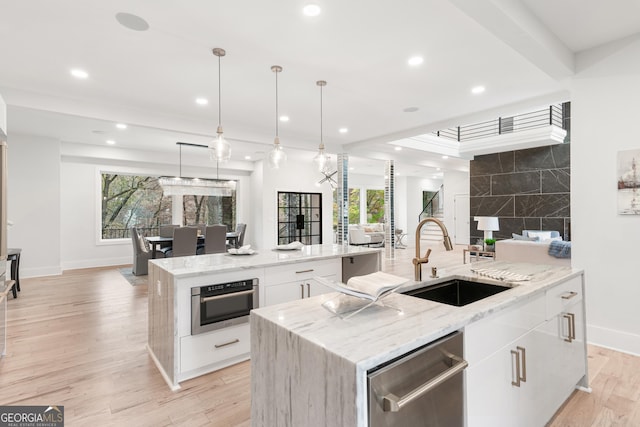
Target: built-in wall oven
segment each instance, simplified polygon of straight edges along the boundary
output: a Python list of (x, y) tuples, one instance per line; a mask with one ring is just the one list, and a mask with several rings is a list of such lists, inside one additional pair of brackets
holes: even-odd
[(258, 307), (258, 279), (256, 278), (191, 288), (192, 302), (192, 322), (191, 333), (194, 335), (235, 325), (249, 322), (249, 314), (251, 310)]

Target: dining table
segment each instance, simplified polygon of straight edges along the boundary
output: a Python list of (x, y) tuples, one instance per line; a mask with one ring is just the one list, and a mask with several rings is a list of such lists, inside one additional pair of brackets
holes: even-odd
[[(144, 239), (149, 243), (151, 250), (151, 258), (155, 259), (157, 255), (158, 248), (162, 247), (163, 244), (172, 244), (173, 240), (173, 237), (149, 236)], [(233, 247), (238, 248), (238, 244), (239, 232), (226, 232), (226, 238)], [(198, 244), (203, 244), (205, 240), (205, 235), (198, 235)]]

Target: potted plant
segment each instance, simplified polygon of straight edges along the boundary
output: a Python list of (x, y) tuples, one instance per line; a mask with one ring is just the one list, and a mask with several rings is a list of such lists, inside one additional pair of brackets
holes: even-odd
[(486, 239), (484, 240), (485, 244), (485, 251), (492, 252), (496, 251), (495, 250), (495, 244), (496, 240), (492, 238), (488, 239)]

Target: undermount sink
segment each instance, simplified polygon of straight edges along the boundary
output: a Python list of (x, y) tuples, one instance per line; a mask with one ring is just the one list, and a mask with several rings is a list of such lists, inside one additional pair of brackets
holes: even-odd
[(506, 285), (490, 284), (459, 279), (455, 279), (406, 292), (404, 294), (445, 304), (461, 307), (512, 288), (512, 285)]

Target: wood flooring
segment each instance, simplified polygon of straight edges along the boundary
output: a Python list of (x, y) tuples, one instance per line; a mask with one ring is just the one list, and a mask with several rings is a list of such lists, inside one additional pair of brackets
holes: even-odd
[[(147, 286), (131, 286), (118, 271), (117, 267), (66, 271), (63, 275), (21, 280), (21, 291), (17, 299), (8, 298), (8, 321), (7, 354), (0, 362), (0, 405), (64, 405), (66, 426), (250, 426), (250, 362), (246, 362), (182, 383), (179, 391), (171, 392), (145, 350), (147, 334)], [(576, 392), (551, 422), (550, 426), (640, 426), (640, 358), (597, 347), (589, 346), (589, 367), (593, 393)], [(413, 267), (410, 262), (415, 250), (396, 250), (397, 260), (384, 262), (384, 271), (409, 278), (413, 277)], [(456, 248), (454, 252), (434, 251), (425, 270), (434, 265), (440, 269), (462, 262), (461, 248)]]

